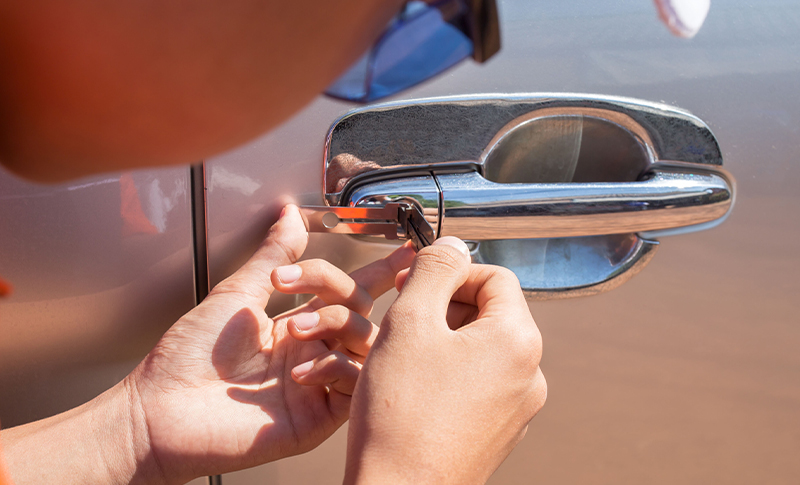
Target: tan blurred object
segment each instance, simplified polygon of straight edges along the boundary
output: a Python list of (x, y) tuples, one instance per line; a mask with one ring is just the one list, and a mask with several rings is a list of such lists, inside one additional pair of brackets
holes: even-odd
[(7, 282), (1, 278), (0, 279), (0, 297), (6, 296), (11, 294), (12, 290), (12, 286)]
[(332, 193), (341, 192), (348, 181), (353, 177), (359, 174), (381, 168), (380, 165), (372, 161), (362, 161), (357, 157), (348, 153), (343, 153), (335, 157), (331, 160), (326, 181), (326, 193)]
[(2, 451), (2, 447), (0, 444), (0, 485), (13, 485), (9, 478), (5, 468)]
[(710, 0), (654, 0), (660, 18), (673, 34), (679, 37), (686, 38), (691, 38), (695, 36), (702, 26), (707, 16), (710, 6)]
[(159, 231), (148, 218), (143, 211), (141, 200), (131, 172), (125, 172), (120, 176), (119, 180), (121, 204), (120, 205), (120, 215), (123, 222), (122, 231), (123, 237), (139, 234), (151, 235), (160, 233)]

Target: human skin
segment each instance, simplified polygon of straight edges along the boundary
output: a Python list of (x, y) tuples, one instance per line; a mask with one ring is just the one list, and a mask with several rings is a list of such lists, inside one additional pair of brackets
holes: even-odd
[[(200, 476), (246, 468), (310, 450), (326, 439), (350, 416), (346, 483), (480, 483), (486, 480), (519, 441), (546, 398), (546, 384), (538, 366), (542, 343), (515, 277), (505, 268), (470, 264), (465, 243), (446, 236), (416, 255), (410, 244), (348, 276), (323, 260), (296, 262), (305, 248), (308, 236), (297, 207), (289, 206), (254, 256), (238, 271), (218, 285), (200, 305), (179, 320), (131, 374), (115, 387), (82, 406), (48, 419), (3, 431), (2, 440), (12, 477), (18, 485), (47, 483), (116, 484), (178, 484)], [(312, 293), (318, 296), (304, 306), (271, 319), (262, 311), (275, 289), (291, 294)], [(367, 319), (374, 298), (397, 284), (401, 294), (386, 315), (379, 331)]]
[[(461, 407), (459, 413), (439, 417), (450, 424), (418, 419), (419, 406), (390, 417), (398, 435), (386, 430), (376, 434), (351, 433), (347, 478), (384, 483), (390, 477), (414, 476), (405, 458), (422, 456), (430, 477), (457, 477), (451, 463), (434, 459), (440, 451), (466, 447), (477, 461), (472, 481), (483, 479), (503, 460), (543, 402), (546, 387), (537, 366), (541, 342), (532, 336), (530, 315), (515, 302), (509, 315), (475, 320), (476, 333), (492, 326), (529, 328), (522, 345), (506, 342), (489, 331), (483, 344), (509, 348), (502, 359), (477, 347), (452, 345), (438, 333), (433, 340), (448, 350), (447, 363), (471, 358), (479, 369), (472, 387), (459, 386), (452, 370), (418, 354), (417, 340), (396, 341), (387, 329), (384, 338), (363, 318), (370, 299), (393, 284), (398, 269), (409, 264), (414, 253), (406, 248), (349, 279), (325, 262), (300, 263), (301, 278), (293, 284), (280, 278), (291, 274), (308, 236), (291, 207), (249, 263), (217, 287), (202, 304), (179, 320), (135, 371), (115, 387), (86, 404), (52, 418), (4, 431), (1, 435), (10, 471), (17, 483), (181, 483), (196, 476), (223, 473), (309, 450), (330, 435), (347, 417), (359, 369), (374, 340), (391, 343), (374, 359), (376, 369), (357, 395), (351, 414), (358, 430), (381, 428), (369, 414), (388, 388), (374, 385), (378, 376), (392, 381), (392, 372), (436, 374), (442, 390), (426, 389), (429, 406), (445, 400), (486, 401), (485, 407)], [(395, 0), (290, 1), (152, 0), (0, 1), (0, 162), (19, 174), (40, 181), (57, 181), (105, 171), (193, 162), (235, 146), (274, 127), (312, 99), (363, 52), (403, 1)], [(422, 253), (429, 272), (428, 284), (450, 288), (463, 274), (448, 271), (448, 252), (464, 243), (444, 237)], [(322, 300), (272, 320), (262, 311), (273, 288), (288, 293), (317, 293)], [(455, 436), (451, 448), (439, 448), (434, 437), (438, 432), (475, 426), (496, 441), (471, 441), (471, 435)], [(426, 324), (403, 317), (402, 307), (421, 307), (427, 295), (405, 300), (384, 323), (388, 330)], [(472, 316), (493, 305), (481, 300), (463, 306), (456, 301), (450, 306), (466, 309), (459, 323), (469, 327)], [(508, 278), (489, 278), (484, 286), (519, 295), (518, 283)], [(318, 314), (317, 327), (301, 332), (301, 315)], [(413, 379), (405, 378), (392, 392), (416, 392)], [(516, 397), (522, 410), (514, 415), (503, 400)], [(419, 357), (429, 367), (398, 368)], [(422, 440), (397, 444), (415, 430)], [(509, 378), (502, 387), (518, 394), (498, 388), (497, 376)], [(504, 413), (485, 412), (494, 405)], [(442, 293), (436, 303), (448, 306)], [(525, 364), (503, 371), (502, 366)]]
[(400, 7), (402, 0), (302, 0), (280, 1), (252, 0), (44, 0), (33, 2), (2, 0), (0, 4), (0, 131), (0, 161), (17, 174), (39, 181), (59, 181), (92, 173), (149, 166), (192, 163), (241, 144), (273, 128), (306, 105), (362, 54)]
[[(141, 363), (124, 381), (85, 405), (41, 421), (3, 431), (2, 438), (10, 473), (17, 485), (45, 483), (117, 484), (132, 483), (165, 484), (183, 483), (197, 477), (246, 468), (310, 450), (330, 436), (348, 417), (350, 401), (361, 364), (378, 331), (367, 319), (374, 298), (393, 287), (397, 273), (410, 264), (416, 252), (409, 244), (348, 276), (329, 263), (317, 259), (294, 264), (306, 248), (307, 232), (297, 207), (289, 206), (256, 253), (241, 269), (215, 287), (206, 299), (175, 324)], [(319, 295), (304, 306), (270, 319), (263, 310), (275, 288), (288, 294), (309, 293)], [(310, 317), (316, 317), (317, 325), (305, 330)]]
[(7, 471), (6, 471), (4, 462), (2, 459), (2, 446), (0, 446), (0, 485), (8, 485), (10, 484), (10, 480), (8, 477)]
[(526, 433), (528, 423), (544, 404), (548, 387), (539, 366), (542, 348), (540, 334), (531, 316), (515, 274), (503, 267), (470, 264), (466, 244), (453, 238), (441, 238), (433, 245), (420, 251), (410, 270), (399, 273), (397, 285), (401, 293), (383, 318), (380, 331), (358, 379), (351, 406), (345, 483), (450, 484), (484, 483)]

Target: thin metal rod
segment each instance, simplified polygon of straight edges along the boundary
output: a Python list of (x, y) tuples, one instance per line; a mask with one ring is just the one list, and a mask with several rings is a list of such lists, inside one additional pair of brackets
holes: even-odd
[[(190, 165), (190, 182), (192, 223), (194, 284), (195, 288), (195, 303), (199, 304), (210, 293), (210, 282), (208, 258), (207, 205), (207, 192), (205, 168), (204, 161)], [(207, 477), (209, 485), (222, 485), (222, 479), (220, 475)]]
[(196, 304), (200, 303), (209, 293), (210, 287), (207, 239), (207, 195), (204, 162), (191, 165), (190, 169), (191, 191), (192, 224), (194, 259), (194, 279)]

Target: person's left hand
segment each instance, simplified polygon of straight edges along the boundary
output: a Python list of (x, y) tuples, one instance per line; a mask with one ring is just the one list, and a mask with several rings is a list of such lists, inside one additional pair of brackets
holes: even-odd
[[(257, 252), (240, 270), (215, 287), (200, 305), (180, 319), (164, 336), (156, 347), (123, 384), (129, 389), (134, 411), (134, 442), (149, 444), (146, 450), (139, 450), (137, 475), (146, 481), (181, 482), (199, 476), (241, 469), (310, 450), (331, 435), (348, 417), (350, 401), (361, 364), (378, 331), (367, 319), (375, 298), (394, 286), (396, 274), (410, 265), (415, 253), (410, 244), (348, 276), (331, 264), (317, 259), (293, 264), (304, 252), (308, 236), (298, 209), (289, 205)], [(271, 319), (263, 310), (275, 288), (284, 293), (311, 293), (317, 295), (308, 304)]]

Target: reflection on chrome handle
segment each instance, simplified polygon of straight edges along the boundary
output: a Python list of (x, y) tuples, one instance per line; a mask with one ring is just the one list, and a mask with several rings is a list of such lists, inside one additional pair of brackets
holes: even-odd
[(456, 174), (444, 174), (436, 176), (442, 192), (443, 203), (440, 235), (451, 235), (466, 239), (478, 240), (569, 237), (646, 232), (703, 224), (720, 219), (727, 214), (733, 202), (732, 187), (721, 174), (708, 171), (696, 173), (666, 167), (652, 170), (648, 179), (635, 182), (605, 183), (511, 184), (490, 182), (476, 172)]

